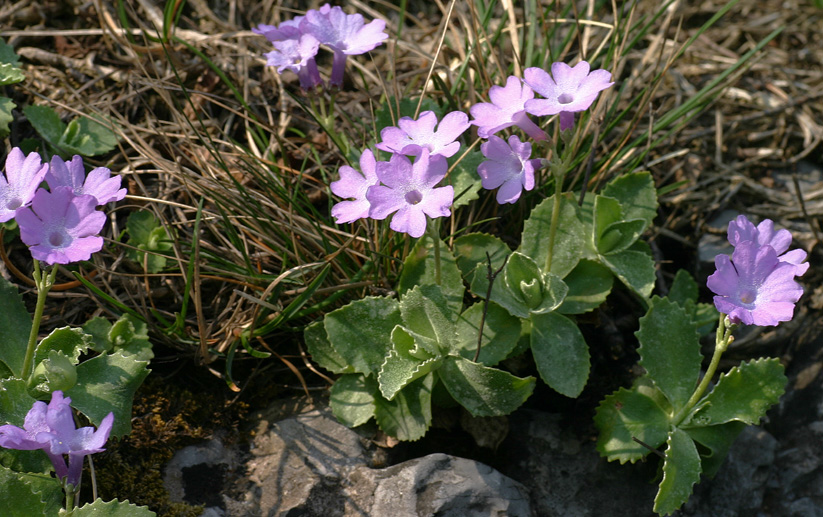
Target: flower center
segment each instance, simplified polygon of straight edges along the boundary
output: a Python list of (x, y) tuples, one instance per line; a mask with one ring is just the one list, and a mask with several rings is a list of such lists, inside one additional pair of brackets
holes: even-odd
[(415, 205), (422, 201), (423, 197), (421, 193), (417, 190), (413, 190), (405, 193), (405, 201), (411, 205)]
[(741, 302), (745, 304), (751, 304), (755, 302), (757, 294), (754, 290), (749, 289), (745, 289), (739, 293), (739, 297)]
[(561, 104), (568, 104), (572, 103), (574, 100), (574, 96), (568, 93), (562, 93), (558, 98), (558, 102)]
[(57, 247), (61, 246), (64, 242), (64, 237), (61, 232), (53, 231), (49, 236), (48, 240), (49, 244), (53, 246), (53, 247)]
[(9, 210), (15, 210), (21, 206), (22, 205), (22, 201), (20, 198), (14, 197), (7, 202), (6, 207)]

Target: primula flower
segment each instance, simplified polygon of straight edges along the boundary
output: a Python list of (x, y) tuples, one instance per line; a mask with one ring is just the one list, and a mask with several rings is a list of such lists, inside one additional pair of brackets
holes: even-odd
[(265, 54), (267, 58), (267, 65), (277, 67), (278, 74), (287, 69), (297, 73), (302, 89), (309, 90), (322, 82), (315, 60), (319, 47), (319, 42), (313, 35), (303, 33), (297, 38), (284, 39), (272, 42), (276, 50)]
[(527, 115), (525, 109), (525, 102), (534, 98), (534, 91), (515, 76), (509, 76), (505, 87), (495, 85), (490, 88), (489, 93), (490, 103), (479, 103), (472, 106), (469, 111), (474, 119), (470, 123), (478, 126), (478, 136), (485, 138), (498, 131), (511, 126), (518, 126), (532, 138), (536, 140), (544, 140), (548, 137)]
[(481, 145), (481, 152), (488, 160), (483, 162), (478, 166), (477, 171), (481, 178), (483, 188), (490, 190), (499, 187), (501, 187), (497, 194), (497, 202), (501, 204), (517, 202), (523, 189), (530, 191), (535, 187), (534, 172), (540, 165), (541, 159), (529, 159), (531, 155), (531, 143), (523, 142), (515, 135), (509, 137), (508, 143), (499, 137), (492, 135), (489, 140)]
[(284, 21), (279, 26), (260, 24), (257, 28), (253, 28), (251, 32), (262, 35), (267, 38), (270, 42), (281, 41), (289, 39), (298, 39), (303, 32), (300, 29), (300, 24), (304, 18), (303, 16), (298, 16), (290, 20)]
[(447, 113), (438, 125), (437, 117), (433, 111), (427, 111), (420, 114), (417, 120), (407, 117), (399, 118), (398, 127), (391, 126), (384, 128), (381, 132), (382, 143), (377, 144), (377, 148), (385, 151), (417, 156), (422, 148), (427, 149), (431, 156), (440, 155), (447, 158), (456, 154), (460, 147), (460, 143), (456, 141), (469, 127), (468, 117), (464, 112), (456, 111)]
[(551, 65), (551, 76), (541, 68), (527, 68), (524, 72), (525, 83), (546, 99), (531, 99), (524, 103), (527, 112), (537, 116), (560, 114), (560, 130), (571, 129), (574, 123), (574, 113), (588, 109), (601, 91), (613, 85), (610, 72), (602, 69), (595, 70), (590, 73), (590, 65), (586, 61), (582, 61), (573, 68), (562, 62), (556, 62)]
[(31, 153), (25, 156), (19, 148), (15, 147), (8, 153), (5, 164), (5, 177), (0, 174), (0, 222), (6, 222), (15, 217), (15, 211), (19, 208), (28, 205), (34, 196), (36, 190), (44, 178), (49, 168), (48, 164), (43, 164), (40, 155), (36, 153)]
[(384, 32), (385, 26), (385, 21), (377, 19), (366, 24), (362, 15), (358, 14), (347, 14), (338, 6), (332, 7), (327, 3), (318, 10), (309, 10), (300, 25), (302, 31), (312, 34), (320, 43), (329, 47), (334, 53), (334, 57), (330, 85), (342, 87), (346, 60), (348, 55), (359, 55), (372, 50), (381, 44), (389, 36)]
[[(108, 438), (113, 426), (114, 416), (111, 412), (104, 418), (96, 431), (91, 427), (75, 428), (70, 398), (64, 398), (62, 392), (58, 390), (53, 393), (49, 405), (41, 401), (36, 401), (25, 417), (23, 428), (11, 425), (0, 426), (0, 446), (11, 449), (22, 450), (44, 450), (53, 464), (57, 478), (63, 480), (68, 484), (77, 487), (80, 483), (83, 463), (86, 455), (104, 451), (103, 447)], [(67, 466), (64, 455), (69, 457)]]
[(374, 219), (381, 220), (396, 212), (390, 224), (390, 228), (398, 232), (406, 233), (415, 238), (422, 236), (426, 229), (426, 215), (432, 218), (449, 216), (454, 196), (453, 186), (434, 188), (445, 176), (448, 168), (447, 162), (444, 158), (431, 157), (427, 148), (423, 148), (413, 164), (407, 157), (400, 154), (393, 154), (389, 162), (378, 162), (376, 169), (378, 179), (384, 184), (370, 187), (367, 192), (367, 198), (371, 205), (369, 216)]
[(340, 179), (331, 183), (330, 186), (332, 193), (342, 198), (354, 198), (354, 200), (342, 201), (333, 206), (331, 212), (337, 224), (349, 223), (358, 219), (368, 217), (370, 204), (365, 195), (370, 187), (379, 183), (376, 171), (376, 160), (373, 153), (370, 149), (365, 149), (361, 155), (359, 163), (362, 173), (349, 166), (343, 166), (339, 167)]
[(121, 187), (121, 177), (116, 175), (112, 178), (110, 169), (103, 167), (93, 168), (86, 177), (82, 156), (76, 155), (68, 162), (55, 155), (51, 160), (49, 169), (44, 179), (52, 190), (62, 186), (71, 188), (76, 196), (87, 194), (96, 197), (98, 205), (104, 205), (109, 202), (122, 200), (126, 194), (126, 189)]
[(804, 262), (807, 255), (805, 251), (801, 249), (788, 250), (792, 240), (791, 233), (785, 229), (775, 231), (773, 221), (768, 219), (763, 221), (755, 227), (744, 215), (740, 215), (735, 219), (731, 221), (728, 228), (728, 240), (733, 246), (737, 246), (740, 242), (753, 241), (761, 246), (768, 245), (775, 249), (779, 261), (797, 265), (797, 276), (801, 276), (808, 270), (809, 264)]
[(95, 210), (98, 200), (92, 195), (77, 196), (70, 187), (56, 187), (51, 193), (42, 188), (36, 192), (30, 207), (17, 209), (15, 216), (20, 229), (21, 240), (29, 247), (33, 258), (51, 264), (65, 264), (89, 259), (92, 253), (99, 251), (103, 244), (103, 239), (98, 235), (106, 220), (105, 213)]
[(798, 273), (797, 265), (780, 261), (774, 248), (769, 245), (761, 245), (752, 239), (737, 242), (731, 259), (722, 253), (715, 258), (716, 272), (709, 276), (706, 284), (715, 293), (714, 302), (719, 312), (727, 314), (732, 323), (763, 326), (773, 326), (782, 321), (788, 321), (792, 319), (795, 304), (803, 293), (803, 288), (793, 279)]

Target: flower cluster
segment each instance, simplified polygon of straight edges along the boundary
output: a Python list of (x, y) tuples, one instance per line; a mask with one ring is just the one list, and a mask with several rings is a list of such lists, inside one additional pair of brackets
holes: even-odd
[(347, 56), (362, 54), (372, 50), (389, 37), (384, 31), (386, 23), (382, 20), (374, 20), (367, 24), (361, 14), (347, 14), (339, 7), (325, 4), (318, 10), (310, 9), (306, 14), (284, 22), (277, 26), (261, 24), (252, 31), (262, 35), (273, 44), (275, 50), (266, 54), (268, 65), (276, 67), (279, 74), (288, 69), (298, 74), (302, 88), (308, 90), (322, 83), (315, 60), (321, 44), (334, 53), (330, 86), (342, 87)]
[[(52, 398), (48, 405), (41, 401), (36, 401), (25, 417), (23, 428), (12, 425), (0, 425), (0, 446), (11, 449), (22, 450), (44, 450), (52, 463), (58, 478), (75, 487), (79, 486), (85, 456), (103, 451), (103, 447), (111, 432), (114, 420), (114, 414), (110, 413), (102, 420), (99, 427), (96, 431), (91, 427), (76, 428), (71, 407), (71, 399), (64, 397), (62, 392), (58, 390), (52, 393)], [(65, 460), (64, 455), (68, 455), (68, 466)]]
[(792, 319), (795, 304), (803, 293), (803, 289), (794, 277), (804, 275), (810, 264), (804, 262), (807, 253), (799, 249), (788, 251), (792, 238), (790, 232), (784, 229), (775, 232), (772, 220), (765, 220), (756, 226), (742, 215), (729, 223), (728, 238), (734, 249), (732, 256), (718, 255), (715, 259), (716, 271), (707, 280), (708, 287), (715, 293), (714, 302), (717, 309), (728, 316), (731, 323), (764, 326), (773, 326)]
[[(103, 240), (99, 235), (107, 217), (95, 207), (123, 199), (127, 190), (120, 187), (122, 179), (118, 176), (112, 177), (109, 169), (101, 167), (96, 168), (86, 175), (82, 158), (76, 155), (68, 163), (55, 155), (48, 164), (42, 163), (41, 157), (36, 152), (25, 156), (19, 148), (13, 148), (7, 157), (5, 165), (5, 177), (0, 174), (0, 223), (15, 219), (19, 227), (22, 241), (29, 247), (33, 257), (48, 264), (65, 264), (89, 259), (91, 255), (102, 248)], [(38, 188), (44, 180), (51, 189)]]

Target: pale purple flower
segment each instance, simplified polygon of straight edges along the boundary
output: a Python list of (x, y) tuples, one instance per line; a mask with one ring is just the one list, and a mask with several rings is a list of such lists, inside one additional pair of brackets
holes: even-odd
[(588, 62), (582, 61), (573, 68), (562, 62), (556, 62), (551, 65), (551, 76), (544, 70), (536, 67), (528, 68), (524, 71), (524, 80), (527, 85), (545, 98), (528, 100), (525, 104), (526, 111), (536, 116), (560, 114), (560, 130), (570, 129), (574, 123), (574, 113), (588, 109), (601, 91), (613, 85), (610, 72), (602, 69), (595, 70), (590, 73), (590, 66)]
[(288, 39), (299, 39), (300, 35), (303, 33), (300, 28), (300, 24), (304, 17), (298, 16), (292, 19), (284, 21), (279, 26), (260, 24), (257, 28), (253, 28), (252, 32), (262, 35), (267, 38), (270, 42), (281, 41)]
[(425, 232), (427, 223), (426, 215), (432, 218), (450, 216), (450, 208), (453, 203), (454, 191), (452, 185), (434, 188), (445, 177), (448, 167), (445, 157), (430, 156), (428, 148), (423, 148), (413, 165), (407, 156), (399, 154), (393, 154), (389, 162), (378, 162), (376, 169), (378, 179), (384, 184), (370, 187), (367, 192), (367, 198), (371, 205), (369, 216), (374, 219), (381, 220), (396, 212), (390, 224), (390, 228), (398, 232), (406, 233), (415, 238), (422, 236)]
[(334, 57), (330, 84), (339, 87), (343, 86), (343, 80), (346, 60), (348, 55), (359, 55), (372, 50), (382, 43), (389, 36), (384, 31), (386, 23), (378, 19), (366, 24), (362, 15), (358, 14), (347, 14), (338, 6), (332, 7), (327, 3), (318, 10), (309, 10), (300, 24), (300, 31), (311, 34), (322, 44), (330, 48), (334, 53)]
[(447, 158), (456, 154), (460, 147), (460, 143), (456, 141), (469, 127), (468, 117), (465, 113), (458, 111), (451, 112), (444, 116), (438, 125), (437, 116), (433, 111), (425, 111), (419, 115), (417, 120), (407, 117), (399, 118), (398, 127), (392, 126), (384, 128), (381, 132), (381, 143), (377, 144), (377, 148), (385, 151), (417, 156), (422, 148), (427, 149), (431, 156), (440, 155)]
[(376, 159), (371, 149), (365, 149), (361, 155), (359, 163), (362, 173), (349, 166), (345, 165), (339, 168), (340, 180), (330, 183), (331, 192), (342, 198), (353, 198), (353, 200), (341, 201), (333, 206), (331, 212), (337, 224), (349, 223), (358, 219), (368, 217), (370, 204), (366, 196), (368, 188), (379, 183), (376, 171)]
[(20, 229), (21, 240), (29, 247), (33, 258), (51, 264), (65, 264), (89, 259), (91, 255), (102, 248), (103, 239), (98, 235), (105, 223), (106, 217), (104, 213), (96, 210), (97, 200), (93, 195), (76, 196), (70, 187), (57, 187), (50, 192), (40, 188), (35, 194), (31, 206), (18, 209), (15, 216)]
[(529, 191), (533, 189), (535, 184), (534, 172), (541, 164), (541, 159), (529, 159), (531, 155), (531, 143), (523, 142), (515, 135), (509, 136), (508, 143), (496, 135), (492, 135), (487, 142), (481, 144), (481, 152), (487, 159), (478, 166), (477, 171), (481, 178), (483, 188), (490, 190), (500, 187), (496, 199), (500, 204), (517, 202), (523, 189)]
[(505, 87), (495, 85), (490, 88), (489, 93), (490, 103), (479, 103), (474, 105), (469, 109), (473, 119), (470, 123), (478, 126), (478, 136), (485, 138), (498, 131), (511, 126), (517, 126), (524, 130), (530, 137), (536, 140), (544, 140), (548, 137), (527, 115), (525, 109), (525, 102), (534, 98), (534, 91), (515, 76), (509, 76)]
[(278, 74), (287, 69), (297, 73), (302, 89), (309, 90), (322, 82), (315, 60), (319, 47), (319, 42), (313, 35), (303, 33), (296, 39), (292, 38), (273, 41), (275, 50), (265, 54), (267, 58), (267, 65), (277, 67)]
[(775, 231), (773, 220), (767, 219), (756, 226), (743, 215), (739, 215), (736, 219), (730, 221), (728, 229), (728, 240), (733, 246), (737, 246), (740, 242), (753, 241), (761, 246), (768, 245), (774, 248), (779, 261), (794, 264), (797, 268), (797, 276), (801, 276), (808, 270), (809, 264), (804, 262), (807, 255), (805, 251), (801, 249), (788, 250), (792, 240), (791, 234), (786, 228)]
[(7, 156), (5, 164), (5, 176), (0, 175), (0, 222), (6, 222), (15, 217), (15, 211), (22, 206), (27, 206), (31, 201), (39, 185), (43, 180), (49, 168), (48, 164), (44, 164), (39, 154), (30, 152), (26, 157), (18, 147), (14, 147)]
[(760, 245), (751, 239), (737, 242), (731, 258), (723, 254), (716, 256), (715, 261), (717, 270), (707, 280), (708, 287), (715, 293), (714, 302), (719, 312), (727, 315), (732, 323), (763, 326), (773, 326), (782, 321), (788, 321), (792, 319), (795, 304), (803, 293), (803, 288), (793, 279), (797, 274), (797, 266), (788, 262), (779, 261), (775, 249), (769, 245)]
[[(53, 393), (49, 405), (41, 401), (36, 401), (25, 417), (23, 429), (12, 425), (0, 425), (0, 446), (11, 449), (22, 450), (44, 450), (52, 462), (58, 479), (65, 479), (66, 483), (75, 487), (79, 485), (85, 456), (102, 451), (112, 429), (115, 414), (110, 413), (104, 418), (96, 431), (91, 427), (75, 428), (70, 398), (64, 398), (62, 392), (58, 390)], [(67, 466), (64, 455), (69, 457)]]
[(44, 178), (52, 190), (62, 186), (70, 187), (77, 196), (87, 194), (96, 197), (98, 205), (104, 205), (109, 202), (122, 200), (126, 194), (126, 189), (121, 187), (121, 177), (116, 175), (112, 178), (110, 169), (103, 167), (93, 168), (86, 177), (82, 156), (76, 155), (68, 163), (56, 155), (51, 158), (49, 170)]

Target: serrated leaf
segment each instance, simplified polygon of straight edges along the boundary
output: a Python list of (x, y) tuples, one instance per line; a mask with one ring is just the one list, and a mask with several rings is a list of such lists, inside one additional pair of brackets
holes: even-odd
[(621, 205), (624, 220), (641, 219), (646, 223), (640, 233), (648, 227), (656, 216), (658, 207), (657, 194), (651, 174), (647, 171), (635, 172), (637, 173), (624, 174), (609, 182), (603, 189), (603, 195), (616, 199)]
[(70, 121), (59, 142), (58, 146), (71, 154), (78, 154), (86, 156), (97, 156), (111, 151), (118, 145), (119, 137), (110, 128), (111, 120), (105, 124), (85, 116), (80, 116)]
[(304, 340), (312, 360), (323, 368), (331, 372), (340, 374), (347, 373), (354, 373), (354, 368), (348, 365), (345, 360), (332, 346), (328, 339), (323, 321), (314, 321), (304, 331)]
[(476, 149), (463, 156), (463, 152), (458, 155), (463, 157), (454, 167), (449, 176), (449, 183), (453, 185), (455, 198), (452, 206), (452, 210), (465, 205), (479, 198), (478, 193), (481, 187), (481, 180), (477, 172), (477, 167), (485, 158), (479, 150)]
[(51, 351), (58, 351), (71, 360), (72, 364), (78, 364), (80, 356), (90, 348), (91, 344), (91, 337), (79, 328), (63, 327), (54, 330), (48, 335), (42, 339), (35, 349), (34, 365), (46, 359)]
[(14, 119), (13, 112), (17, 105), (9, 98), (5, 97), (0, 97), (0, 137), (4, 137), (10, 133), (9, 124), (13, 122)]
[(559, 393), (572, 398), (579, 396), (588, 380), (590, 365), (590, 355), (584, 339), (577, 325), (566, 317), (555, 313), (531, 315), (531, 348), (539, 374), (546, 384)]
[(50, 505), (43, 500), (43, 495), (34, 491), (32, 486), (27, 482), (24, 474), (14, 472), (9, 469), (4, 467), (0, 467), (0, 484), (3, 488), (0, 491), (0, 508), (3, 508), (3, 515), (10, 517), (28, 517), (46, 515), (46, 510)]
[(398, 393), (390, 402), (378, 394), (375, 398), (375, 418), (380, 428), (386, 433), (404, 441), (414, 441), (424, 436), (432, 422), (431, 401), (434, 378), (433, 374), (429, 374), (411, 383)]
[(784, 392), (788, 381), (784, 373), (784, 367), (777, 358), (763, 358), (742, 363), (740, 366), (731, 369), (728, 373), (721, 375), (713, 390), (704, 399), (706, 404), (697, 411), (691, 421), (690, 426), (704, 426), (721, 424), (732, 421), (740, 421), (752, 425), (756, 425), (772, 405), (778, 402)]
[[(565, 277), (574, 268), (585, 253), (587, 236), (591, 236), (592, 230), (586, 227), (579, 217), (577, 204), (570, 194), (564, 194), (561, 200), (559, 219), (555, 239), (550, 272), (561, 278)], [(548, 255), (549, 237), (554, 196), (543, 201), (533, 209), (529, 217), (525, 222), (520, 245), (518, 251), (531, 258), (544, 270)]]
[(154, 358), (154, 354), (152, 350), (152, 346), (148, 336), (148, 328), (145, 322), (130, 314), (123, 314), (118, 319), (109, 329), (108, 334), (108, 339), (113, 345), (113, 350), (118, 351), (122, 351), (128, 354), (133, 354), (137, 360), (149, 361)]
[(96, 352), (101, 353), (111, 351), (115, 345), (109, 340), (109, 332), (112, 325), (106, 318), (100, 317), (95, 317), (86, 322), (81, 328), (91, 339), (91, 348)]
[(692, 492), (694, 484), (699, 483), (701, 471), (701, 461), (694, 443), (686, 432), (678, 428), (673, 428), (669, 434), (667, 442), (668, 446), (665, 453), (666, 457), (663, 468), (663, 478), (654, 502), (654, 512), (663, 515), (669, 515), (682, 506), (688, 499)]
[[(480, 351), (477, 361), (485, 366), (493, 366), (507, 358), (516, 345), (521, 333), (521, 320), (493, 302), (489, 302), (486, 314)], [(485, 303), (480, 302), (473, 305), (461, 314), (456, 326), (457, 339), (452, 353), (473, 361), (477, 350), (478, 337), (480, 332), (480, 322), (483, 315)]]
[(656, 279), (654, 262), (650, 253), (646, 251), (643, 241), (638, 241), (630, 248), (621, 252), (600, 257), (602, 263), (606, 266), (629, 288), (643, 298), (648, 298), (651, 294)]
[[(405, 261), (397, 286), (397, 291), (402, 299), (405, 294), (416, 286), (428, 284), (436, 284), (436, 265), (434, 249), (434, 243), (428, 233), (417, 241)], [(461, 309), (464, 291), (462, 278), (454, 257), (444, 242), (438, 241), (440, 249), (440, 287), (448, 302), (456, 314)]]
[(87, 416), (95, 425), (99, 425), (103, 418), (110, 412), (115, 413), (111, 436), (120, 437), (127, 435), (131, 429), (131, 415), (134, 393), (149, 373), (148, 362), (137, 360), (134, 355), (118, 351), (111, 354), (103, 354), (78, 364), (78, 384), (66, 392), (66, 396), (71, 397), (73, 406)]
[(655, 449), (666, 441), (669, 429), (669, 416), (654, 395), (647, 390), (642, 390), (635, 386), (630, 390), (622, 388), (608, 396), (599, 404), (594, 419), (595, 424), (599, 431), (596, 447), (600, 454), (610, 461), (618, 460), (622, 464), (628, 461), (633, 463), (649, 454), (650, 450), (634, 440), (634, 437)]
[[(468, 284), (472, 285), (475, 269), (482, 265), (486, 267), (485, 276), (488, 276), (488, 262), (486, 253), (490, 255), (492, 271), (496, 271), (511, 252), (508, 246), (501, 240), (491, 235), (479, 233), (470, 233), (454, 240), (454, 249), (457, 265)], [(486, 296), (486, 292), (474, 294), (482, 297)]]
[(18, 377), (22, 377), (22, 369), (32, 323), (31, 318), (24, 305), (16, 287), (5, 279), (0, 276), (0, 344), (0, 360)]
[(40, 105), (30, 105), (23, 108), (23, 112), (36, 131), (51, 145), (57, 147), (61, 137), (67, 126), (62, 121), (57, 113), (51, 107)]
[(678, 304), (682, 307), (686, 308), (689, 301), (693, 303), (697, 301), (699, 292), (697, 284), (689, 273), (683, 269), (679, 269), (676, 274), (668, 293), (667, 298)]
[[(49, 474), (50, 470), (45, 473), (36, 473), (30, 472), (22, 473), (18, 473), (19, 476), (34, 493), (40, 496), (41, 501), (45, 504), (44, 515), (56, 515), (61, 508), (64, 501), (65, 494), (59, 482)], [(36, 451), (45, 457), (47, 456), (41, 451)]]
[[(138, 506), (129, 502), (128, 500), (120, 501), (116, 499), (111, 501), (105, 502), (98, 498), (92, 503), (88, 503), (81, 507), (76, 508), (71, 512), (71, 517), (153, 517), (157, 515), (145, 506)], [(61, 517), (68, 515), (65, 509), (61, 509), (59, 515)]]
[(36, 401), (37, 400), (28, 393), (25, 381), (19, 378), (9, 378), (0, 380), (0, 421), (9, 424), (22, 427), (26, 416)]
[(390, 335), (395, 326), (402, 324), (398, 301), (392, 298), (382, 297), (368, 297), (351, 303), (326, 315), (323, 321), (329, 342), (346, 363), (352, 367), (355, 372), (377, 375), (386, 355), (391, 347)]
[(400, 312), (406, 330), (415, 337), (415, 342), (433, 356), (438, 356), (452, 349), (456, 338), (455, 331), (455, 323), (459, 313), (450, 303), (440, 286), (434, 285), (420, 285), (405, 294), (400, 301)]
[(519, 407), (531, 394), (535, 385), (534, 377), (519, 378), (505, 371), (485, 366), (461, 357), (448, 356), (438, 372), (439, 377), (451, 396), (474, 416), (501, 416), (509, 414)]
[(692, 321), (684, 309), (677, 304), (665, 298), (654, 297), (650, 308), (646, 315), (639, 320), (640, 328), (635, 334), (640, 344), (638, 351), (640, 358), (639, 364), (646, 370), (649, 377), (667, 398), (677, 412), (684, 406), (694, 391), (699, 375), (702, 358), (700, 351), (699, 335)]
[(356, 427), (365, 423), (373, 417), (375, 412), (375, 393), (377, 389), (376, 383), (372, 377), (366, 377), (362, 374), (345, 374), (336, 380), (330, 391), (330, 406), (334, 415), (340, 422), (349, 427)]
[(33, 372), (27, 382), (30, 392), (39, 396), (45, 396), (56, 390), (67, 391), (77, 383), (77, 372), (75, 364), (71, 359), (61, 352), (51, 350), (46, 358), (37, 363)]
[[(391, 401), (399, 391), (415, 380), (426, 375), (434, 369), (438, 363), (438, 358), (433, 357), (423, 360), (412, 357), (394, 349), (389, 352), (381, 369), (378, 376), (378, 383), (382, 396)], [(401, 327), (396, 327), (396, 331)]]
[(15, 66), (19, 66), (20, 62), (19, 57), (15, 52), (13, 47), (1, 39), (0, 40), (0, 63), (4, 63), (9, 64)]
[(596, 262), (586, 259), (582, 259), (575, 268), (563, 280), (568, 287), (568, 292), (561, 305), (557, 308), (557, 312), (564, 314), (581, 314), (595, 309), (604, 303), (612, 289), (614, 276), (608, 268)]
[(703, 446), (707, 450), (706, 454), (701, 451), (701, 463), (702, 473), (709, 477), (713, 477), (722, 465), (731, 446), (737, 437), (746, 427), (745, 423), (737, 421), (733, 421), (725, 424), (703, 427), (696, 427), (684, 429), (694, 441)]

